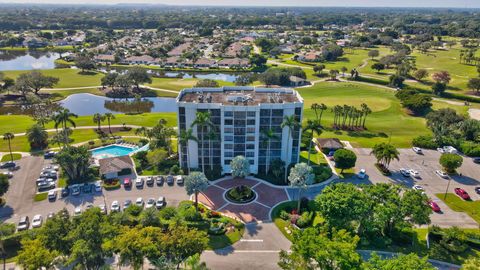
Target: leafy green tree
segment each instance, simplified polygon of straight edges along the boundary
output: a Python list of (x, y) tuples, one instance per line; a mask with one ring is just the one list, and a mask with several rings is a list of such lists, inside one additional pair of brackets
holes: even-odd
[(441, 155), (439, 162), (442, 167), (449, 173), (452, 173), (456, 171), (456, 169), (460, 168), (463, 162), (463, 158), (460, 156), (456, 154), (449, 153), (445, 153)]
[(371, 57), (372, 60), (380, 55), (380, 54), (379, 50), (371, 50), (368, 52), (368, 56)]
[(87, 55), (81, 55), (77, 57), (76, 57), (74, 61), (75, 61), (75, 66), (76, 66), (81, 69), (81, 72), (84, 73), (86, 69), (87, 70), (91, 70), (95, 69), (95, 63), (91, 57)]
[(142, 229), (134, 228), (125, 228), (122, 232), (116, 239), (116, 245), (118, 253), (120, 256), (120, 263), (124, 265), (128, 263), (135, 269), (139, 269), (143, 268), (144, 260), (146, 256), (145, 251), (146, 248), (152, 248), (152, 239), (145, 237), (144, 233)]
[(204, 147), (204, 140), (205, 130), (209, 128), (213, 128), (214, 126), (212, 122), (211, 121), (211, 114), (208, 112), (198, 112), (197, 111), (195, 120), (192, 123), (192, 128), (197, 125), (197, 131), (200, 132), (200, 139), (199, 137), (200, 144), (198, 148), (198, 152), (200, 152), (200, 155), (202, 172), (205, 173), (204, 156), (203, 157)]
[(388, 168), (390, 163), (393, 159), (399, 160), (399, 156), (400, 154), (396, 148), (392, 144), (386, 143), (378, 143), (380, 144), (376, 144), (372, 150), (371, 154), (373, 154), (377, 160), (377, 163), (382, 165), (386, 168)]
[(325, 69), (325, 65), (321, 64), (318, 64), (314, 66), (313, 69), (316, 74), (321, 74), (324, 69)]
[(355, 167), (355, 165), (357, 158), (354, 152), (350, 150), (346, 149), (340, 149), (336, 151), (335, 150), (334, 157), (335, 163), (335, 167), (341, 169), (341, 173), (343, 173), (344, 169), (349, 169)]
[(190, 256), (185, 262), (187, 269), (194, 270), (209, 270), (205, 262), (201, 262), (200, 258), (200, 254), (197, 254)]
[(93, 116), (93, 122), (97, 124), (97, 129), (100, 133), (101, 129), (101, 124), (106, 118), (105, 116), (99, 113), (95, 113)]
[(39, 239), (32, 239), (34, 240), (27, 239), (21, 240), (22, 248), (19, 252), (17, 258), (19, 266), (20, 264), (24, 269), (31, 270), (35, 270), (44, 268), (51, 269), (55, 259), (58, 255), (57, 252), (48, 250), (42, 243)]
[(259, 67), (264, 66), (267, 62), (267, 58), (266, 58), (262, 55), (258, 54), (254, 54), (250, 59), (250, 63), (255, 66)]
[(250, 174), (250, 165), (248, 160), (243, 156), (235, 156), (230, 163), (231, 171), (231, 173), (234, 178), (236, 177), (240, 177), (244, 178)]
[(428, 77), (429, 74), (427, 70), (425, 69), (419, 69), (414, 72), (413, 77), (419, 81), (422, 81), (424, 78)]
[(337, 70), (333, 69), (329, 71), (330, 79), (333, 80), (337, 80), (337, 75), (338, 77), (339, 71)]
[(87, 148), (83, 146), (77, 147), (68, 146), (59, 151), (55, 157), (56, 162), (57, 162), (68, 177), (69, 184), (77, 182), (82, 182), (86, 180), (89, 172), (91, 152)]
[(26, 135), (32, 149), (43, 149), (47, 147), (48, 145), (48, 134), (44, 127), (38, 124), (35, 124), (28, 129), (27, 130)]
[[(300, 125), (295, 115), (291, 115), (287, 116), (284, 116), (284, 118), (280, 126), (283, 129), (287, 128), (288, 130), (287, 145), (290, 145), (292, 136), (293, 138), (294, 131)], [(290, 167), (291, 161), (290, 146), (287, 147), (286, 163), (284, 175), (285, 179), (285, 183), (287, 183), (287, 172), (289, 165)]]
[(300, 213), (301, 195), (303, 191), (307, 190), (309, 184), (313, 184), (315, 176), (311, 167), (305, 163), (298, 163), (291, 169), (290, 174), (288, 178), (290, 183), (290, 186), (298, 189), (298, 197), (297, 212)]
[(219, 83), (217, 81), (210, 79), (201, 79), (203, 80), (199, 80), (196, 84), (195, 87), (200, 87), (198, 88), (207, 87), (219, 87)]
[(13, 155), (11, 145), (11, 139), (12, 141), (15, 137), (13, 133), (9, 132), (3, 134), (3, 140), (7, 141), (8, 142), (10, 157), (10, 159), (13, 163)]
[(480, 258), (473, 256), (464, 261), (464, 262), (462, 265), (461, 270), (478, 270), (478, 266), (480, 265)]
[(20, 74), (17, 78), (16, 85), (17, 89), (24, 94), (27, 92), (32, 92), (36, 94), (43, 88), (51, 88), (59, 82), (59, 78), (48, 76), (43, 75), (40, 71), (32, 71), (31, 72), (25, 73)]
[(359, 236), (351, 236), (347, 231), (343, 230), (338, 231), (334, 229), (330, 234), (326, 232), (321, 228), (309, 228), (295, 233), (290, 253), (283, 250), (280, 253), (280, 260), (278, 264), (281, 268), (286, 270), (297, 269), (324, 269), (329, 270), (352, 269), (360, 269), (362, 261), (360, 255), (355, 251), (359, 240)]
[(392, 269), (413, 270), (434, 270), (437, 269), (430, 264), (427, 257), (421, 258), (417, 255), (413, 253), (407, 255), (401, 254), (392, 258), (382, 259), (379, 255), (374, 252), (368, 262), (364, 263), (363, 269), (368, 270), (388, 270)]
[(371, 68), (378, 71), (377, 72), (377, 73), (380, 72), (380, 71), (385, 69), (385, 65), (381, 63), (377, 63), (379, 62), (372, 64)]
[(432, 73), (432, 78), (435, 82), (440, 83), (446, 85), (451, 81), (451, 77), (449, 73), (450, 72), (444, 71), (439, 71), (441, 72), (437, 72), (433, 74)]
[(9, 187), (9, 181), (7, 176), (3, 174), (1, 174), (0, 177), (0, 197), (1, 197), (8, 191)]
[(112, 89), (115, 87), (117, 79), (119, 75), (118, 73), (114, 72), (112, 73), (108, 73), (103, 77), (101, 79), (101, 85), (104, 87), (108, 86), (112, 88)]
[(477, 95), (480, 91), (480, 78), (473, 78), (469, 79), (467, 86), (468, 88), (477, 92)]
[(432, 85), (432, 89), (433, 93), (439, 96), (440, 96), (445, 92), (446, 88), (446, 84), (440, 82), (436, 82)]
[(389, 85), (393, 87), (401, 88), (403, 87), (405, 78), (402, 76), (395, 74), (394, 74), (389, 77)]
[(189, 195), (195, 194), (195, 206), (197, 213), (198, 211), (198, 193), (203, 191), (207, 189), (209, 184), (208, 180), (204, 174), (200, 172), (192, 172), (187, 176), (185, 178), (185, 188), (187, 192), (188, 196)]
[(142, 84), (147, 83), (151, 83), (152, 81), (151, 77), (144, 68), (138, 67), (133, 67), (128, 70), (126, 74), (136, 88), (139, 89), (141, 83)]
[(427, 206), (429, 200), (427, 196), (421, 192), (412, 189), (408, 189), (403, 193), (401, 201), (401, 205), (400, 209), (402, 213), (407, 219), (410, 223), (418, 225), (425, 225), (430, 223), (430, 216), (432, 213), (432, 209)]
[(45, 246), (47, 248), (58, 252), (64, 255), (68, 255), (70, 251), (72, 243), (70, 239), (67, 237), (69, 232), (73, 227), (71, 226), (73, 225), (68, 211), (64, 208), (56, 214), (51, 218), (46, 221), (42, 227), (39, 232), (38, 237)]

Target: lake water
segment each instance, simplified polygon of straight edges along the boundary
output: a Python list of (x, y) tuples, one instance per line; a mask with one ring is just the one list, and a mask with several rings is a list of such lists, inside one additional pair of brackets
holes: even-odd
[(14, 51), (0, 50), (0, 71), (13, 70), (23, 70), (46, 69), (51, 69), (55, 68), (55, 60), (60, 58), (60, 54), (56, 53), (40, 51)]
[(177, 109), (175, 99), (173, 98), (154, 97), (150, 98), (141, 98), (140, 100), (130, 99), (116, 99), (84, 93), (79, 94), (73, 94), (60, 102), (61, 106), (80, 116), (91, 115), (98, 113), (103, 114), (109, 112), (116, 114), (123, 113), (133, 113), (156, 112), (176, 112)]

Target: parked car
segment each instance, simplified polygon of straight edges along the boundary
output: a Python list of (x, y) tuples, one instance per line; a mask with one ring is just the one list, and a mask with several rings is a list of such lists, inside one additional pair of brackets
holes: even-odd
[(50, 164), (43, 168), (43, 170), (50, 170), (57, 171), (59, 170), (59, 166), (58, 165)]
[(75, 185), (73, 186), (72, 187), (72, 194), (73, 196), (77, 196), (80, 195), (81, 192), (80, 187), (81, 186)]
[(458, 150), (452, 146), (444, 146), (443, 148), (445, 153), (458, 154)]
[(0, 163), (0, 169), (4, 169), (15, 168), (17, 166), (15, 162), (11, 161), (7, 161), (9, 162)]
[(93, 208), (94, 207), (93, 204), (90, 203), (86, 205), (85, 209), (88, 210)]
[(412, 149), (415, 153), (419, 154), (423, 154), (423, 152), (421, 148), (417, 147), (412, 147)]
[(44, 153), (44, 157), (45, 159), (49, 159), (53, 158), (56, 154), (56, 152), (52, 151), (48, 151)]
[(162, 197), (159, 197), (155, 204), (157, 209), (159, 209), (163, 208), (166, 204), (165, 197), (161, 196)]
[(150, 198), (146, 201), (146, 205), (145, 207), (146, 209), (151, 208), (154, 206), (155, 206), (156, 202), (154, 198)]
[(40, 173), (40, 177), (55, 179), (57, 179), (58, 175), (57, 171), (56, 171), (52, 169), (51, 170), (47, 169), (48, 170), (44, 170)]
[(4, 175), (8, 177), (6, 178), (13, 178), (14, 175), (13, 172), (9, 171), (7, 172), (2, 172), (0, 173)]
[(107, 208), (105, 204), (100, 204), (99, 206), (100, 210), (103, 214), (107, 214)]
[(408, 169), (402, 168), (399, 170), (401, 174), (405, 177), (410, 177), (410, 173)]
[(102, 192), (102, 182), (100, 181), (96, 181), (94, 185), (96, 193), (97, 192)]
[(480, 187), (475, 187), (475, 192), (480, 195)]
[(128, 208), (132, 203), (132, 201), (128, 199), (124, 202), (123, 207), (124, 209)]
[(178, 185), (182, 185), (184, 184), (184, 180), (183, 176), (180, 175), (176, 177), (176, 181)]
[(137, 178), (135, 181), (135, 186), (138, 188), (143, 188), (144, 184), (144, 182), (143, 178)]
[(79, 206), (75, 208), (74, 211), (74, 216), (80, 216), (82, 214), (82, 210), (80, 206)]
[(51, 201), (55, 201), (57, 197), (57, 192), (54, 190), (50, 190), (48, 193), (48, 200)]
[(473, 158), (473, 162), (477, 164), (480, 164), (480, 157), (475, 157), (477, 158)]
[(120, 211), (120, 206), (119, 202), (115, 200), (115, 201), (112, 202), (111, 207), (111, 212), (116, 212)]
[(123, 184), (125, 188), (131, 188), (132, 184), (131, 180), (128, 178), (127, 178), (123, 180)]
[(446, 179), (447, 177), (448, 179), (448, 176), (445, 172), (440, 170), (436, 170), (435, 173), (439, 176)]
[(166, 178), (166, 181), (168, 185), (173, 185), (174, 183), (174, 177), (172, 175), (168, 175)]
[(357, 173), (357, 177), (361, 179), (364, 179), (366, 176), (366, 170), (364, 169), (362, 169)]
[(424, 188), (420, 185), (414, 185), (412, 188), (415, 190), (420, 191), (424, 191)]
[(89, 183), (84, 183), (83, 188), (83, 192), (86, 193), (91, 193), (92, 191), (92, 185)]
[(43, 220), (42, 216), (38, 214), (34, 216), (32, 220), (32, 228), (38, 228), (42, 226)]
[(144, 203), (143, 198), (139, 197), (138, 197), (135, 202), (136, 205), (139, 206), (143, 207), (144, 205)]
[(21, 217), (17, 226), (17, 230), (20, 231), (27, 230), (29, 228), (30, 224), (28, 216), (24, 216), (22, 217)]
[(444, 148), (437, 148), (437, 151), (443, 154), (444, 152), (445, 154), (445, 152)]
[(436, 203), (433, 201), (429, 201), (429, 205), (434, 212), (440, 212), (441, 210), (437, 203)]
[(61, 197), (64, 198), (68, 196), (70, 192), (69, 188), (67, 187), (65, 187), (61, 189)]
[(152, 186), (154, 185), (154, 181), (153, 177), (150, 176), (146, 178), (146, 182), (147, 186)]
[(44, 180), (46, 181), (42, 181), (37, 183), (37, 187), (39, 191), (46, 190), (50, 189), (55, 188), (55, 182), (51, 181)]
[(454, 190), (455, 194), (456, 194), (460, 197), (465, 200), (469, 200), (470, 198), (469, 194), (463, 189), (461, 188), (455, 188)]
[(420, 178), (420, 175), (418, 171), (411, 169), (407, 172), (409, 172), (410, 176), (416, 178)]
[(164, 184), (165, 178), (163, 176), (159, 176), (156, 178), (156, 182), (157, 186), (161, 186)]

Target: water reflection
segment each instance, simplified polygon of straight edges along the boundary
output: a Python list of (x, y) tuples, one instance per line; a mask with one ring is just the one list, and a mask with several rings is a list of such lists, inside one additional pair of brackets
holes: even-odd
[(46, 69), (51, 69), (55, 68), (55, 60), (62, 56), (58, 53), (49, 52), (45, 51), (18, 51), (0, 50), (0, 71), (11, 70), (23, 70)]

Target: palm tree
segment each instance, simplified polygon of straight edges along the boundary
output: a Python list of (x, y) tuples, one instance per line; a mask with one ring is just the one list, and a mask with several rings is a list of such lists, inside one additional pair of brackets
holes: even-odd
[(110, 135), (112, 133), (111, 128), (111, 120), (114, 119), (115, 119), (115, 115), (109, 112), (107, 114), (106, 112), (104, 116), (106, 117), (108, 124), (109, 131)]
[(32, 149), (43, 149), (47, 147), (48, 145), (48, 134), (44, 127), (39, 124), (34, 124), (33, 126), (28, 129), (26, 134), (29, 142)]
[(261, 134), (262, 138), (262, 139), (267, 145), (266, 164), (266, 170), (265, 174), (267, 175), (269, 171), (270, 161), (270, 142), (273, 140), (279, 140), (279, 138), (275, 133), (273, 129), (270, 129), (266, 130), (262, 130)]
[(319, 106), (320, 111), (320, 115), (318, 119), (319, 123), (320, 124), (321, 124), (322, 116), (324, 111), (328, 109), (328, 108), (325, 104), (321, 103)]
[(13, 133), (8, 132), (3, 135), (3, 140), (7, 140), (8, 142), (9, 150), (12, 163), (13, 161), (13, 155), (11, 147), (11, 140), (13, 140), (15, 136), (14, 135)]
[(393, 159), (399, 160), (399, 153), (397, 149), (391, 144), (387, 143), (381, 143), (375, 145), (371, 152), (376, 158), (378, 163), (382, 165), (383, 165), (387, 170), (390, 163)]
[(310, 108), (313, 110), (316, 116), (317, 121), (319, 119), (318, 110), (320, 110), (320, 105), (317, 103), (313, 103)]
[(317, 135), (320, 135), (322, 132), (321, 126), (319, 121), (311, 120), (307, 120), (307, 124), (305, 128), (303, 129), (306, 131), (310, 131), (311, 133), (308, 151), (308, 161), (307, 165), (310, 165), (311, 160), (310, 155), (311, 157), (311, 150), (313, 141), (314, 133), (317, 133)]
[(213, 164), (212, 157), (213, 159), (212, 151), (212, 147), (211, 149), (212, 144), (212, 140), (216, 140), (217, 138), (217, 134), (213, 128), (211, 128), (208, 133), (207, 136), (207, 137), (209, 144), (209, 156), (210, 170), (213, 171)]
[(284, 116), (284, 120), (281, 124), (281, 128), (287, 128), (289, 129), (287, 143), (287, 153), (285, 171), (285, 176), (284, 174), (285, 179), (285, 183), (287, 183), (287, 177), (288, 168), (291, 162), (290, 149), (290, 138), (293, 137), (293, 132), (295, 128), (299, 126), (299, 124), (297, 120), (296, 119), (295, 115), (292, 115), (288, 116)]
[(72, 119), (73, 117), (78, 118), (77, 114), (72, 113), (67, 109), (63, 109), (53, 116), (53, 120), (55, 123), (54, 127), (58, 130), (58, 126), (61, 125), (63, 130), (64, 130), (64, 138), (65, 140), (64, 145), (68, 144), (68, 136), (65, 135), (67, 134), (65, 131), (67, 128), (68, 123), (70, 123), (75, 129), (76, 125), (75, 123)]
[(211, 116), (209, 112), (197, 112), (196, 115), (196, 119), (192, 122), (192, 127), (196, 125), (200, 130), (201, 135), (200, 138), (200, 144), (201, 146), (199, 147), (200, 153), (201, 162), (202, 170), (203, 174), (205, 172), (204, 167), (203, 151), (204, 149), (204, 131), (205, 127), (210, 127), (214, 126), (210, 119)]
[(187, 151), (187, 168), (189, 174), (190, 172), (190, 159), (189, 146), (189, 142), (192, 141), (198, 142), (197, 138), (193, 135), (193, 130), (194, 129), (190, 128), (186, 130), (181, 130), (180, 133), (179, 138), (179, 142), (180, 146), (184, 144), (186, 145)]
[(150, 141), (152, 137), (152, 133), (150, 129), (145, 127), (140, 127), (135, 130), (135, 134), (138, 135), (142, 135), (147, 138), (148, 138), (149, 142)]
[(365, 124), (367, 115), (372, 113), (371, 109), (369, 108), (367, 104), (363, 103), (361, 105), (361, 111), (363, 115), (363, 120), (362, 127), (365, 128)]
[(101, 130), (101, 122), (103, 122), (105, 120), (105, 116), (99, 113), (95, 113), (93, 116), (93, 122), (97, 124), (98, 125), (98, 129), (97, 129), (99, 133)]

